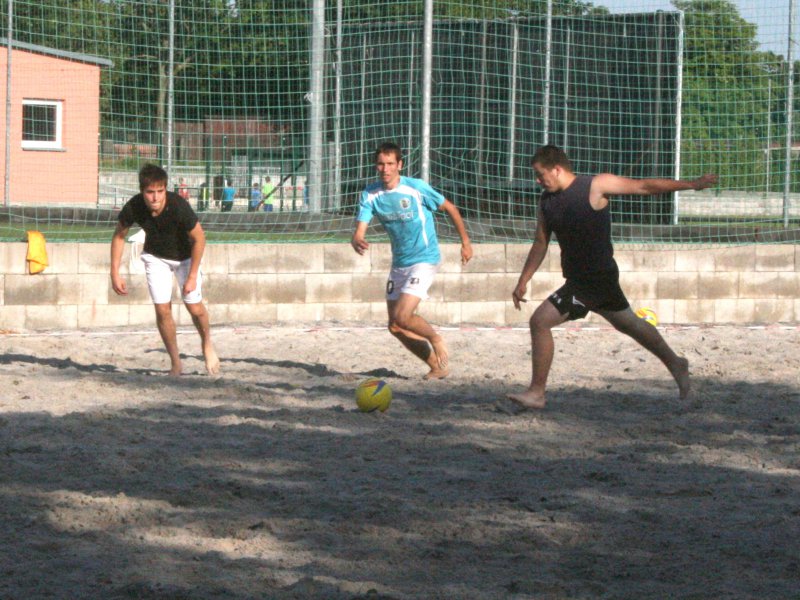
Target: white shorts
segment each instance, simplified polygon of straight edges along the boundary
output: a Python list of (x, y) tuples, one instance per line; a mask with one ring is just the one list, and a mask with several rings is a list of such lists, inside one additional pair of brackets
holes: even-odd
[[(149, 291), (154, 304), (166, 304), (171, 302), (173, 289), (173, 273), (177, 278), (181, 294), (183, 287), (188, 277), (191, 265), (191, 259), (186, 259), (182, 261), (178, 261), (160, 258), (143, 252), (141, 259), (144, 264)], [(188, 304), (198, 303), (202, 301), (201, 287), (202, 283), (202, 273), (198, 271), (196, 288), (188, 295), (183, 297), (183, 301)]]
[(386, 300), (398, 300), (401, 294), (407, 294), (412, 295), (424, 300), (428, 298), (428, 291), (433, 282), (435, 276), (438, 271), (439, 265), (427, 263), (419, 263), (406, 267), (391, 268), (386, 286)]

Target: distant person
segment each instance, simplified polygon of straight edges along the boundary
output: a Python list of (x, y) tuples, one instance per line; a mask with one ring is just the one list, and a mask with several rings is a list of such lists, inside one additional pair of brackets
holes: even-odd
[(600, 315), (619, 331), (628, 335), (661, 360), (676, 381), (681, 399), (686, 398), (690, 389), (688, 359), (678, 357), (655, 328), (634, 314), (619, 284), (619, 269), (613, 257), (609, 195), (649, 195), (684, 190), (702, 190), (717, 183), (717, 175), (707, 174), (690, 182), (670, 179), (630, 179), (607, 173), (590, 176), (576, 176), (565, 152), (556, 146), (549, 145), (538, 148), (532, 160), (536, 181), (544, 188), (539, 205), (535, 238), (512, 296), (515, 309), (520, 310), (530, 280), (541, 264), (547, 252), (551, 236), (555, 232), (561, 252), (561, 263), (565, 284), (543, 301), (530, 318), (532, 369), (531, 383), (525, 391), (507, 395), (524, 408), (543, 408), (545, 404), (545, 389), (554, 354), (553, 328), (569, 320), (581, 319), (591, 311)]
[(224, 183), (222, 190), (221, 207), (221, 212), (228, 212), (232, 211), (233, 206), (236, 193), (236, 189), (231, 185), (231, 182), (226, 180)]
[(199, 191), (198, 207), (198, 211), (205, 211), (209, 209), (210, 193), (208, 183), (204, 181), (200, 186)]
[(263, 182), (261, 190), (263, 211), (266, 212), (272, 212), (274, 205), (275, 186), (272, 182), (270, 177), (266, 176)]
[(254, 182), (250, 191), (250, 196), (248, 204), (248, 212), (252, 212), (257, 211), (262, 202), (262, 192), (257, 182)]
[(205, 234), (197, 216), (188, 203), (179, 194), (167, 191), (167, 173), (160, 167), (148, 163), (139, 172), (140, 193), (132, 197), (122, 208), (111, 243), (111, 281), (113, 290), (120, 295), (128, 295), (127, 284), (120, 274), (120, 265), (127, 233), (132, 224), (138, 224), (146, 233), (141, 259), (144, 263), (148, 288), (155, 307), (157, 326), (171, 362), (170, 376), (179, 376), (183, 371), (177, 342), (176, 327), (172, 314), (171, 305), (173, 286), (173, 275), (177, 277), (183, 301), (199, 334), (207, 372), (213, 376), (219, 372), (220, 362), (212, 344), (208, 312), (202, 301), (202, 275), (200, 268), (205, 246)]
[(184, 179), (185, 178), (180, 178), (179, 183), (178, 193), (182, 198), (188, 202), (190, 201), (190, 192), (189, 188)]
[(379, 180), (367, 186), (361, 196), (351, 245), (360, 256), (370, 247), (365, 237), (368, 226), (374, 216), (380, 221), (390, 238), (392, 253), (392, 264), (386, 287), (386, 295), (389, 331), (411, 352), (428, 365), (429, 371), (423, 378), (428, 379), (444, 378), (449, 374), (449, 359), (447, 347), (441, 335), (416, 311), (421, 301), (426, 298), (441, 261), (441, 255), (437, 238), (433, 212), (440, 210), (447, 213), (460, 237), (462, 265), (472, 258), (473, 252), (470, 240), (460, 213), (456, 206), (424, 181), (401, 175), (403, 161), (400, 147), (392, 143), (384, 143), (377, 148), (374, 158)]

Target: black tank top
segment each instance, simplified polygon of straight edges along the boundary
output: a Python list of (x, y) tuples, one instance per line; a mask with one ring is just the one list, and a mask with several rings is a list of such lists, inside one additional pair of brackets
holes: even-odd
[(589, 201), (589, 194), (593, 176), (577, 176), (568, 188), (559, 192), (543, 192), (541, 199), (541, 207), (546, 231), (555, 234), (561, 250), (561, 263), (563, 276), (567, 279), (578, 279), (602, 272), (615, 271), (617, 267), (613, 257), (613, 248), (611, 242), (611, 221), (609, 204), (603, 210), (594, 210)]

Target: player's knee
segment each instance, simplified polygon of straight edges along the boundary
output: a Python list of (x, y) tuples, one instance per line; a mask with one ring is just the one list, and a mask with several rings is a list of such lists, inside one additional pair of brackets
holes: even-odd
[(396, 318), (392, 320), (389, 326), (389, 330), (394, 334), (402, 333), (403, 331), (407, 329), (407, 323), (405, 319), (400, 318)]
[(545, 319), (535, 313), (531, 317), (529, 321), (530, 330), (534, 333), (546, 331), (551, 329), (552, 325)]
[(204, 316), (203, 315), (206, 311), (205, 305), (201, 302), (193, 303), (186, 303), (185, 301), (184, 305), (191, 316), (196, 317)]
[(613, 328), (617, 331), (621, 333), (629, 336), (633, 335), (634, 329), (626, 325), (617, 323), (612, 323)]
[(392, 333), (399, 333), (410, 328), (412, 317), (412, 315), (398, 314), (392, 317), (390, 321), (389, 328)]
[(637, 329), (639, 329), (639, 325), (643, 324), (645, 322), (639, 320), (636, 318), (632, 320), (617, 320), (611, 321), (611, 325), (613, 326), (615, 330), (626, 335), (633, 336), (637, 333)]
[(154, 305), (155, 311), (157, 319), (166, 319), (171, 318), (172, 314), (171, 309), (171, 303), (158, 303)]

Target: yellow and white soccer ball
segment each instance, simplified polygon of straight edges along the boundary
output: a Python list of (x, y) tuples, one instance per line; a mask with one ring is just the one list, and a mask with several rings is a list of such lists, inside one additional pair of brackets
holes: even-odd
[(390, 386), (383, 380), (376, 378), (372, 378), (361, 382), (356, 388), (355, 393), (356, 402), (359, 409), (363, 412), (371, 412), (377, 410), (384, 412), (388, 409), (392, 399), (392, 391)]
[(644, 307), (636, 310), (636, 316), (644, 320), (648, 323), (655, 327), (658, 325), (658, 318), (656, 314), (653, 310), (649, 308)]

